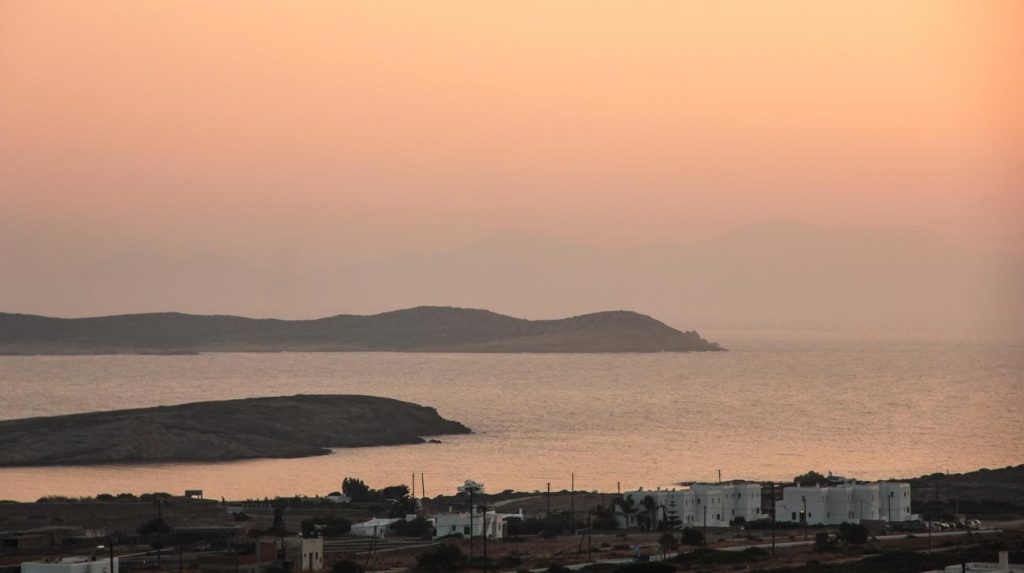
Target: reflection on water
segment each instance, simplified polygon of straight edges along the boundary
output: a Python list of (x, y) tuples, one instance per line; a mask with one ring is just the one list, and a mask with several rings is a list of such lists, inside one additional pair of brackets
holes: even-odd
[(102, 492), (180, 491), (202, 487), (208, 496), (234, 498), (323, 493), (339, 489), (342, 477), (353, 475), (378, 485), (408, 481), (411, 472), (424, 472), (428, 494), (447, 493), (468, 476), (486, 483), (491, 490), (567, 488), (572, 471), (579, 489), (670, 485), (677, 481), (728, 477), (785, 479), (812, 468), (865, 478), (881, 478), (1024, 463), (1024, 414), (1015, 398), (1024, 390), (1024, 347), (996, 340), (858, 339), (840, 336), (732, 339), (717, 335), (731, 353), (563, 355), (396, 354), (218, 354), (186, 356), (0, 357), (0, 419), (229, 398), (307, 393), (358, 393), (394, 397), (436, 407), (442, 415), (467, 423), (477, 434), (442, 438), (442, 444), (340, 450), (329, 456), (284, 460), (261, 460), (208, 464), (0, 469), (0, 499), (32, 500), (46, 494), (89, 495)]

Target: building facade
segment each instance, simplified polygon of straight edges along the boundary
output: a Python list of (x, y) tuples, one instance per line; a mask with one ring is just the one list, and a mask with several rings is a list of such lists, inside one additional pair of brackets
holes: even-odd
[(471, 521), (469, 512), (439, 514), (434, 517), (435, 539), (455, 535), (469, 537), (471, 530), (473, 537), (481, 537), (485, 535), (491, 539), (500, 539), (507, 536), (507, 520), (511, 518), (523, 518), (522, 510), (516, 514), (498, 513), (492, 510), (485, 513), (481, 512), (479, 506)]
[(666, 490), (639, 490), (626, 492), (623, 496), (625, 507), (618, 505), (616, 515), (621, 528), (659, 529), (667, 525), (674, 528), (705, 526), (714, 527), (725, 527), (733, 523), (751, 521), (765, 517), (761, 508), (761, 484), (742, 482), (725, 484), (696, 484), (687, 488)]
[(785, 522), (834, 525), (846, 522), (859, 522), (865, 520), (878, 520), (890, 522), (917, 520), (911, 513), (910, 483), (902, 482), (855, 483), (848, 482), (833, 486), (788, 486), (783, 491), (783, 498), (775, 503), (776, 521)]

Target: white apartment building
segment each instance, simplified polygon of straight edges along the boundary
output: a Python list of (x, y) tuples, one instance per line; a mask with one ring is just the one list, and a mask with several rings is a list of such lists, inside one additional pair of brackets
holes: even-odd
[[(615, 508), (620, 527), (630, 528), (641, 526), (657, 529), (665, 522), (677, 521), (679, 527), (692, 527), (696, 526), (725, 527), (739, 519), (751, 521), (765, 517), (761, 512), (761, 485), (754, 483), (732, 483), (728, 484), (696, 484), (687, 488), (666, 490), (639, 490), (626, 492), (623, 496), (631, 504), (629, 513), (619, 507)], [(647, 497), (651, 502), (644, 502)]]
[(776, 521), (786, 522), (833, 525), (845, 522), (858, 522), (862, 520), (907, 521), (917, 518), (911, 514), (910, 484), (902, 482), (854, 483), (849, 482), (833, 486), (790, 486), (783, 489), (783, 500), (776, 501)]

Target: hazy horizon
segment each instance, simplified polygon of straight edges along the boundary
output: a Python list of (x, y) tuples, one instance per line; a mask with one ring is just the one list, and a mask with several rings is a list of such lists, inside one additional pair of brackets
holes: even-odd
[(0, 2), (0, 311), (72, 316), (167, 310), (292, 318), (375, 312), (425, 304), (479, 307), (528, 318), (551, 318), (615, 308), (638, 310), (680, 328), (1002, 331), (1024, 329), (1024, 172), (1019, 165), (1024, 142), (1024, 46), (1015, 25), (1024, 18), (1020, 2), (865, 2), (847, 7), (795, 0), (773, 3), (580, 2), (368, 2), (146, 3), (108, 0), (93, 2)]

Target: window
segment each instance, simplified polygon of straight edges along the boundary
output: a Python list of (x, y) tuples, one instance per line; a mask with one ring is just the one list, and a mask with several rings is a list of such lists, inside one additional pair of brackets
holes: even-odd
[(791, 520), (794, 521), (798, 520), (797, 519), (796, 512), (792, 512), (792, 516)]

